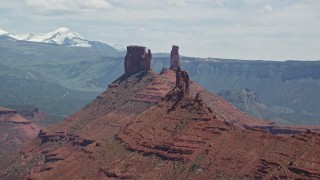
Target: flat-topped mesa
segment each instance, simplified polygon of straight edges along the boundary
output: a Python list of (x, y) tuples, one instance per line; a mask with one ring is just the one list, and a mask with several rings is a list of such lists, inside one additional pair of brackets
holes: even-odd
[(151, 69), (151, 64), (152, 56), (151, 51), (149, 48), (147, 52), (147, 50), (146, 47), (138, 46), (127, 46), (127, 53), (125, 59), (124, 65), (125, 67), (125, 74), (132, 74), (137, 73), (143, 71), (150, 71)]
[(189, 76), (186, 70), (182, 71), (179, 66), (176, 71), (176, 86), (175, 88), (179, 90), (179, 96), (182, 97), (188, 94), (189, 94)]
[(9, 108), (1, 107), (0, 105), (0, 115), (5, 114), (11, 113), (16, 114), (17, 112), (18, 111)]
[(179, 50), (179, 46), (172, 45), (174, 46), (172, 46), (171, 55), (171, 62), (170, 69), (173, 70), (178, 70), (176, 69), (180, 68), (180, 63)]

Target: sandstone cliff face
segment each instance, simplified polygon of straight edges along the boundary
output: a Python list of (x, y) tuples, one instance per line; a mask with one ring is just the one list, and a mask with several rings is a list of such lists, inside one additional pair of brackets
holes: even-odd
[(151, 50), (146, 51), (146, 48), (141, 46), (128, 46), (127, 49), (127, 53), (126, 55), (124, 64), (125, 68), (125, 74), (132, 74), (137, 73), (143, 71), (150, 71), (151, 69), (151, 63), (152, 57)]

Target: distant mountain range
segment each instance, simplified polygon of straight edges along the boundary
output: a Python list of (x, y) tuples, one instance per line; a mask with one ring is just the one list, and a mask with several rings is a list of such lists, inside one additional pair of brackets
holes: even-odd
[(39, 42), (46, 43), (55, 44), (68, 47), (79, 47), (94, 48), (119, 50), (120, 52), (123, 51), (123, 46), (122, 46), (118, 44), (113, 47), (105, 43), (104, 43), (97, 41), (93, 41), (87, 40), (77, 33), (65, 27), (61, 27), (51, 32), (35, 34), (36, 33), (18, 34), (14, 34), (1, 29), (0, 30), (0, 39), (9, 40), (19, 40), (24, 41)]

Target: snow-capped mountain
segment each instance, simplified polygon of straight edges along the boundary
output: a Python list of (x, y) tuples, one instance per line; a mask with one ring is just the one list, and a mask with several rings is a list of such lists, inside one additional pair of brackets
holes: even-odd
[(11, 39), (25, 41), (39, 42), (46, 43), (56, 44), (69, 47), (84, 47), (89, 48), (110, 49), (116, 49), (106, 44), (101, 42), (95, 41), (90, 41), (85, 39), (77, 33), (72, 31), (69, 29), (65, 27), (60, 27), (54, 31), (46, 33), (42, 33), (36, 34), (32, 33), (26, 34), (13, 34), (0, 29), (0, 39)]
[(74, 45), (74, 46), (83, 47), (91, 47), (84, 38), (79, 35), (78, 33), (74, 32), (73, 33), (70, 29), (63, 27), (62, 27), (52, 32), (47, 33), (31, 34), (12, 35), (11, 37), (16, 39), (19, 40), (29, 41), (38, 42), (50, 43), (63, 45), (66, 39), (73, 40), (77, 41), (76, 42)]
[(28, 41), (37, 42), (50, 43), (55, 44), (64, 45), (67, 40), (69, 46), (82, 47), (91, 47), (88, 40), (86, 40), (77, 33), (70, 30), (70, 29), (63, 27), (61, 27), (54, 31), (46, 33), (42, 33), (36, 34), (32, 33), (26, 34), (15, 34), (9, 33), (3, 30), (0, 30), (0, 35), (4, 36), (8, 36), (12, 38), (17, 40)]
[(0, 30), (0, 35), (4, 35), (9, 33), (1, 29)]

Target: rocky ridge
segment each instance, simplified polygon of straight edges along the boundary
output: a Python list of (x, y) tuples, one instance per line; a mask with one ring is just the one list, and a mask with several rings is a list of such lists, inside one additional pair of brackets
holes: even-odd
[[(219, 97), (208, 92), (188, 77), (188, 73), (177, 67), (177, 71), (164, 69), (160, 76), (146, 66), (140, 66), (140, 61), (145, 62), (143, 58), (126, 58), (125, 68), (130, 70), (114, 82), (90, 104), (58, 124), (41, 131), (36, 139), (29, 145), (24, 147), (18, 163), (0, 171), (0, 178), (5, 179), (20, 177), (35, 179), (109, 179), (113, 178), (124, 179), (169, 179), (247, 178), (282, 178), (286, 177), (315, 179), (320, 177), (320, 157), (318, 156), (320, 148), (320, 134), (304, 128), (288, 132), (292, 127), (281, 127), (269, 122), (249, 117)], [(278, 128), (277, 136), (270, 134), (274, 128)], [(133, 72), (131, 67), (139, 67), (140, 72)]]

